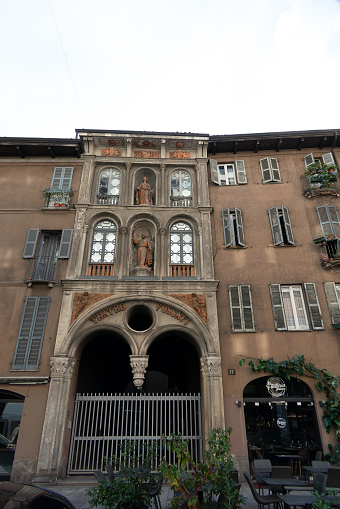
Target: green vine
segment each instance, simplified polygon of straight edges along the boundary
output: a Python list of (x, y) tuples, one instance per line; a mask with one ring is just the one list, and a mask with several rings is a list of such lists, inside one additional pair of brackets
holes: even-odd
[(315, 385), (319, 391), (324, 392), (327, 400), (324, 404), (324, 410), (322, 418), (327, 434), (334, 428), (338, 439), (334, 448), (331, 444), (328, 444), (330, 452), (326, 455), (326, 459), (334, 464), (340, 462), (340, 394), (337, 393), (337, 389), (340, 379), (325, 369), (319, 369), (311, 362), (306, 362), (304, 355), (297, 355), (290, 359), (276, 363), (272, 358), (267, 359), (246, 357), (239, 361), (240, 366), (246, 363), (246, 360), (250, 359), (248, 364), (254, 373), (264, 373), (269, 372), (284, 379), (290, 380), (292, 375), (299, 380), (298, 376), (308, 376), (317, 380)]

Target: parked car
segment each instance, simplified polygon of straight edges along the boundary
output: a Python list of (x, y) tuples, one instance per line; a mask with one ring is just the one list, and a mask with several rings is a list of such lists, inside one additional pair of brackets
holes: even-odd
[(5, 481), (0, 484), (0, 509), (76, 509), (74, 505), (65, 497), (49, 489), (42, 489), (34, 486), (15, 483)]

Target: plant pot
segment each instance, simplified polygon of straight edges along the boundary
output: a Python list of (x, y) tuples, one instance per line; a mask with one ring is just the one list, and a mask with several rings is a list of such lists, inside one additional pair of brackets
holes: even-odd
[(60, 203), (55, 203), (54, 206), (55, 207), (59, 208), (60, 207)]
[(62, 203), (61, 206), (63, 208), (67, 208), (67, 204), (66, 203)]
[(324, 242), (326, 240), (325, 237), (320, 237), (315, 239), (314, 238), (314, 243), (317, 244)]

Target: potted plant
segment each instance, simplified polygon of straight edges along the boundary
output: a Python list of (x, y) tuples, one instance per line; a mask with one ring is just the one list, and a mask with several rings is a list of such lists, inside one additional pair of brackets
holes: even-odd
[(47, 188), (42, 191), (43, 196), (48, 200), (48, 202), (52, 201), (56, 202), (53, 204), (59, 204), (59, 206), (63, 206), (67, 207), (69, 203), (71, 194), (74, 193), (72, 189), (68, 190), (56, 189)]
[(320, 183), (322, 187), (330, 187), (330, 182), (337, 180), (337, 173), (338, 173), (336, 165), (327, 165), (321, 161), (317, 161), (310, 165), (305, 173), (305, 175), (309, 177), (310, 182), (316, 182)]
[(164, 477), (169, 480), (171, 488), (175, 493), (179, 492), (184, 500), (184, 505), (191, 509), (197, 509), (202, 501), (199, 494), (203, 491), (203, 505), (216, 508), (233, 509), (241, 504), (244, 500), (238, 489), (235, 489), (235, 484), (232, 473), (233, 469), (232, 459), (230, 453), (230, 441), (231, 429), (214, 428), (208, 435), (206, 448), (203, 454), (203, 460), (196, 462), (189, 451), (189, 442), (179, 434), (173, 434), (168, 437), (164, 435), (162, 436), (163, 442), (175, 455), (177, 459), (177, 463), (169, 463), (165, 458), (159, 466)]

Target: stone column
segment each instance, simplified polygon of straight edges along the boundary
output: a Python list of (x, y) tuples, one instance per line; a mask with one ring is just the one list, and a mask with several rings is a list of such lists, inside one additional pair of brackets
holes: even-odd
[(168, 205), (167, 202), (168, 197), (165, 196), (166, 192), (166, 164), (162, 164), (160, 165), (161, 171), (161, 196), (160, 205)]
[(209, 355), (206, 357), (200, 358), (203, 388), (203, 398), (205, 433), (210, 432), (213, 428), (220, 427), (225, 428), (223, 397), (222, 375), (221, 362), (221, 356)]
[(127, 232), (127, 228), (125, 227), (121, 227), (120, 232), (121, 243), (120, 256), (118, 263), (119, 263), (118, 271), (117, 272), (115, 271), (116, 275), (118, 275), (118, 278), (121, 279), (123, 274), (125, 275), (128, 274), (127, 269), (127, 262), (129, 258), (127, 250), (126, 236)]
[(51, 357), (50, 365), (51, 367), (51, 376), (50, 385), (41, 440), (36, 477), (33, 482), (43, 482), (49, 480), (57, 479), (66, 474), (66, 458), (62, 458), (63, 443), (67, 424), (67, 414), (70, 388), (73, 369), (76, 363), (76, 359), (67, 357)]
[(130, 200), (129, 202), (130, 194), (130, 172), (132, 165), (131, 163), (127, 162), (125, 164), (126, 168), (125, 185), (125, 187), (122, 194), (122, 201), (123, 205), (127, 206), (128, 205), (132, 202)]
[(160, 251), (159, 255), (160, 259), (160, 272), (159, 276), (161, 280), (163, 276), (167, 276), (168, 274), (169, 273), (165, 273), (166, 252), (165, 243), (165, 236), (166, 230), (165, 228), (161, 228), (159, 229), (160, 241)]
[(78, 197), (78, 203), (91, 203), (91, 194), (93, 185), (96, 185), (93, 178), (94, 171), (95, 165), (95, 160), (93, 156), (89, 157), (87, 156), (84, 161), (81, 182)]
[(130, 364), (132, 369), (133, 377), (133, 382), (137, 389), (141, 390), (144, 382), (146, 370), (147, 370), (149, 355), (130, 355)]

